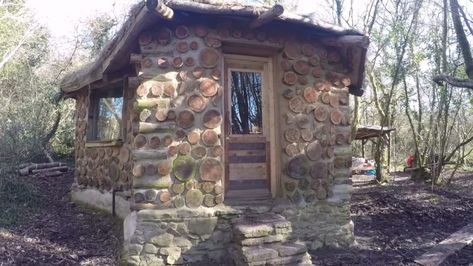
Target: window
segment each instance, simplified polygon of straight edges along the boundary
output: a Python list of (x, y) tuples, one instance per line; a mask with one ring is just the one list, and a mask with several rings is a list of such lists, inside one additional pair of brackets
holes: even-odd
[(123, 98), (123, 90), (120, 88), (103, 91), (94, 91), (91, 93), (89, 115), (89, 119), (87, 137), (88, 141), (105, 141), (118, 140), (122, 138), (122, 120)]
[(262, 76), (260, 72), (231, 71), (231, 102), (232, 134), (262, 134), (263, 127), (262, 106)]

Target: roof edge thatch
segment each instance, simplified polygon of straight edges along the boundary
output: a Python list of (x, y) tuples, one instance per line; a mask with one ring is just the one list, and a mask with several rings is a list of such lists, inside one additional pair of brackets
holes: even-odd
[[(139, 33), (146, 28), (155, 23), (161, 18), (152, 11), (149, 11), (143, 1), (132, 7), (128, 18), (116, 35), (105, 47), (93, 62), (85, 65), (81, 68), (65, 76), (61, 82), (60, 87), (63, 92), (70, 94), (86, 86), (103, 79), (105, 75), (129, 63), (129, 55), (133, 47), (131, 40), (138, 37)], [(214, 0), (207, 0), (199, 2), (195, 2), (186, 0), (169, 0), (164, 3), (176, 12), (185, 12), (201, 14), (206, 14), (226, 16), (234, 16), (249, 17), (256, 18), (271, 7), (265, 7), (225, 3), (216, 5)], [(276, 20), (312, 28), (328, 36), (346, 36), (350, 35), (359, 36), (365, 36), (357, 30), (348, 29), (327, 23), (323, 21), (299, 15), (285, 11)], [(350, 88), (351, 94), (360, 95), (364, 92), (361, 90), (364, 68), (364, 59), (367, 47), (361, 47), (361, 58), (358, 63), (359, 78), (362, 81)], [(126, 57), (125, 60), (117, 60), (121, 57)]]

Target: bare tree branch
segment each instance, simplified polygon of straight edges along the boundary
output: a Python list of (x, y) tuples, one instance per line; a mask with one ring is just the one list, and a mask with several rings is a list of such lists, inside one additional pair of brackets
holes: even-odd
[(460, 87), (464, 88), (473, 89), (473, 80), (469, 79), (462, 79), (450, 76), (451, 75), (442, 74), (434, 77), (433, 80), (436, 84), (441, 85), (443, 85), (445, 82), (454, 87)]

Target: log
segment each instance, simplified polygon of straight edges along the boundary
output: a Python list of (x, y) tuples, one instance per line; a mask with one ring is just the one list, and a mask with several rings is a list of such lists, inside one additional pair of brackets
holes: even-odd
[(164, 1), (154, 0), (147, 0), (146, 3), (148, 10), (161, 17), (165, 19), (171, 20), (172, 19), (174, 15), (174, 11), (166, 5), (165, 6)]
[(187, 57), (184, 62), (184, 65), (188, 67), (191, 67), (195, 65), (195, 62), (193, 58), (191, 57)]
[(45, 173), (58, 171), (63, 173), (68, 171), (69, 167), (65, 166), (59, 166), (57, 167), (45, 168), (41, 169), (37, 169), (30, 171), (34, 174), (40, 174)]
[(188, 110), (184, 110), (180, 112), (177, 117), (177, 123), (179, 127), (185, 128), (189, 128), (193, 126), (195, 118), (193, 113), (190, 111)]
[(139, 64), (143, 58), (144, 57), (140, 54), (137, 54), (133, 53), (131, 54), (130, 55), (130, 63), (135, 64)]
[(165, 150), (134, 150), (132, 153), (133, 158), (135, 161), (140, 160), (163, 160), (167, 159), (167, 151)]
[(310, 44), (306, 43), (304, 44), (303, 44), (301, 49), (303, 54), (308, 57), (310, 58), (311, 57), (316, 53), (316, 50), (314, 46)]
[(63, 172), (59, 171), (53, 171), (55, 172), (50, 172), (40, 173), (33, 175), (36, 177), (40, 176), (49, 177), (54, 177), (59, 176), (64, 174)]
[(295, 85), (297, 83), (298, 77), (294, 72), (290, 71), (286, 72), (285, 72), (283, 76), (283, 82), (287, 85)]
[(275, 19), (281, 15), (283, 14), (284, 10), (283, 6), (278, 4), (276, 4), (270, 9), (264, 12), (251, 22), (249, 26), (252, 30), (259, 27)]
[(173, 131), (175, 127), (175, 122), (164, 122), (156, 123), (140, 122), (136, 124), (138, 125), (138, 127), (135, 131), (138, 133), (168, 133)]
[(201, 38), (205, 37), (208, 33), (208, 29), (205, 26), (201, 25), (197, 25), (194, 29), (194, 31), (195, 35)]
[(212, 48), (206, 48), (202, 50), (199, 55), (199, 61), (201, 65), (205, 68), (214, 68), (218, 63), (220, 59), (219, 52), (216, 50)]
[(135, 108), (138, 109), (152, 108), (157, 106), (158, 102), (162, 101), (162, 100), (154, 98), (148, 98), (146, 99), (137, 99), (135, 103)]
[(215, 182), (221, 179), (223, 175), (224, 171), (222, 164), (217, 160), (215, 159), (208, 158), (203, 161), (200, 166), (200, 175), (202, 180), (207, 181)]
[(183, 39), (189, 36), (189, 30), (186, 26), (182, 25), (179, 25), (175, 30), (175, 34), (177, 38), (182, 39)]
[(183, 59), (180, 57), (175, 57), (172, 62), (173, 66), (173, 67), (178, 69), (182, 67), (183, 65)]
[(197, 42), (196, 41), (192, 41), (189, 45), (191, 50), (197, 50), (199, 46)]
[(178, 42), (176, 46), (176, 50), (180, 53), (184, 53), (188, 52), (189, 48), (189, 44), (185, 41), (180, 41), (182, 42)]
[(196, 67), (192, 70), (192, 74), (195, 79), (198, 79), (202, 77), (205, 72), (204, 68), (200, 67)]
[(48, 168), (56, 167), (60, 166), (64, 166), (64, 164), (58, 162), (54, 162), (52, 163), (48, 163), (32, 164), (19, 170), (19, 174), (22, 175), (28, 175), (32, 170)]
[(294, 71), (299, 74), (302, 75), (307, 75), (309, 73), (310, 69), (309, 64), (305, 61), (301, 60), (297, 60), (293, 66), (292, 66)]
[(223, 118), (221, 114), (218, 110), (214, 109), (210, 109), (212, 110), (208, 110), (204, 115), (202, 121), (203, 121), (203, 125), (207, 128), (213, 129), (219, 127), (221, 124), (223, 120)]

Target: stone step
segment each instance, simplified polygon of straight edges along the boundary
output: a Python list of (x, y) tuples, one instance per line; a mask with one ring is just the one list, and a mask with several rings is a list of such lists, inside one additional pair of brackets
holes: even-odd
[(270, 265), (311, 265), (311, 257), (307, 252), (307, 248), (304, 244), (288, 243), (287, 239), (292, 231), (291, 223), (282, 216), (277, 214), (262, 213), (264, 214), (258, 214), (246, 215), (235, 220), (233, 224), (235, 244), (231, 247), (229, 251), (237, 266), (243, 265), (247, 266)]
[(233, 258), (237, 265), (287, 265), (306, 264), (310, 265), (311, 261), (311, 257), (307, 252), (306, 246), (301, 244), (286, 243), (284, 244), (270, 244), (259, 246), (234, 246), (231, 252)]
[(286, 220), (283, 216), (275, 214), (259, 214), (257, 215), (247, 215), (240, 218), (235, 222), (234, 227), (234, 231), (236, 239), (239, 240), (251, 238), (257, 238), (266, 237), (272, 235), (287, 235), (292, 232), (292, 227), (290, 222)]

